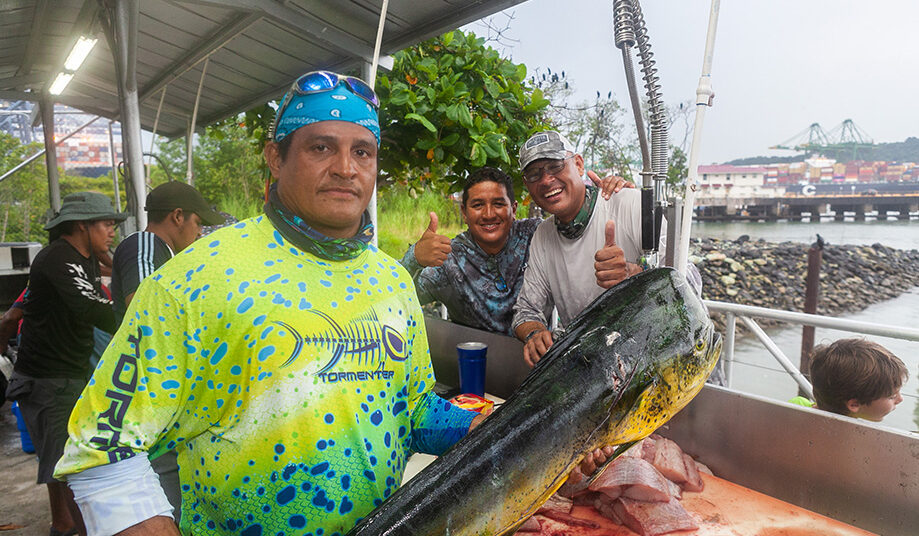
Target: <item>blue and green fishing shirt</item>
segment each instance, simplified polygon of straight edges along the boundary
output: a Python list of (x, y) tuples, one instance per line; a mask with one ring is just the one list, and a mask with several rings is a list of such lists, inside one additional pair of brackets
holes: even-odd
[(69, 440), (55, 474), (60, 477), (148, 452), (151, 458), (168, 449), (177, 450), (183, 492), (181, 530), (185, 534), (324, 535), (344, 534), (399, 486), (407, 458), (413, 452), (442, 453), (466, 433), (474, 414), (453, 406), (433, 393), (434, 379), (423, 320), (411, 279), (397, 262), (372, 246), (353, 260), (328, 262), (291, 246), (263, 215), (220, 230), (192, 245), (141, 283), (123, 322), (71, 416)]

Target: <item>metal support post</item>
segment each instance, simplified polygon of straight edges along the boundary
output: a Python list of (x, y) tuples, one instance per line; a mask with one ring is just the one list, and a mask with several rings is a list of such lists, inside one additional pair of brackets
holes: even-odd
[[(817, 242), (808, 250), (808, 263), (806, 281), (804, 313), (816, 314), (819, 297), (820, 275), (822, 262), (823, 242), (818, 236)], [(809, 379), (810, 359), (814, 344), (815, 327), (806, 325), (802, 329), (802, 341), (799, 368)], [(799, 395), (805, 395), (799, 388)]]
[(679, 238), (682, 233), (681, 224), (682, 226), (682, 199), (675, 197), (665, 209), (667, 225), (666, 244), (663, 266), (674, 267), (677, 247)]
[(799, 392), (803, 392), (807, 398), (814, 400), (813, 389), (810, 383), (801, 373), (784, 353), (755, 321), (747, 317), (740, 317), (743, 323), (760, 341), (779, 363), (792, 377), (799, 386)]
[(186, 181), (189, 185), (193, 185), (193, 159), (194, 149), (193, 145), (194, 139), (194, 119), (189, 116), (186, 133)]
[(186, 180), (189, 185), (194, 185), (193, 160), (193, 148), (194, 134), (199, 104), (208, 65), (210, 57), (206, 57), (204, 62), (196, 96), (187, 136), (187, 159)]
[(56, 145), (54, 139), (54, 103), (48, 97), (41, 99), (40, 110), (42, 121), (49, 192), (49, 197), (52, 210), (56, 213), (60, 211), (61, 207), (61, 197), (60, 193), (58, 165), (56, 151)]
[(113, 121), (109, 121), (108, 125), (109, 145), (110, 158), (112, 170), (113, 185), (114, 189), (115, 203), (116, 210), (120, 212), (122, 210), (121, 205), (119, 186), (117, 167), (117, 157), (115, 153), (115, 147), (113, 137), (113, 131), (112, 127)]
[(676, 267), (682, 273), (685, 269), (688, 256), (690, 231), (696, 193), (699, 188), (698, 165), (704, 119), (706, 109), (712, 105), (713, 93), (711, 81), (711, 72), (718, 18), (720, 11), (720, 0), (711, 0), (710, 11), (702, 70), (696, 93), (696, 112), (693, 130), (693, 137), (688, 162), (688, 175), (685, 183), (683, 221), (682, 227), (685, 232), (680, 236), (680, 241), (677, 248)]
[(729, 312), (725, 314), (726, 331), (722, 355), (722, 360), (724, 367), (725, 380), (726, 382), (725, 387), (731, 388), (732, 382), (734, 355), (736, 324), (736, 316)]
[(133, 208), (137, 230), (146, 228), (147, 216), (143, 209), (146, 195), (142, 149), (140, 115), (136, 74), (136, 54), (138, 27), (139, 5), (138, 0), (117, 0), (114, 10), (113, 24), (114, 42), (116, 46), (113, 52), (115, 59), (121, 108), (123, 153), (132, 194), (127, 206)]
[[(361, 67), (362, 73), (362, 77), (371, 87), (375, 86), (376, 73), (379, 62), (382, 38), (387, 15), (389, 0), (383, 0), (376, 37), (373, 57), (370, 63), (364, 61)], [(372, 238), (372, 244), (377, 247), (379, 231), (377, 208), (377, 189), (375, 183), (372, 195), (369, 203), (368, 210), (371, 220), (377, 229)]]
[[(379, 227), (378, 222), (379, 222), (377, 210), (377, 192), (376, 181), (375, 181), (372, 195), (367, 208), (372, 222), (376, 229), (371, 241), (374, 246), (378, 246)], [(371, 63), (366, 62), (362, 62), (361, 66), (362, 72), (360, 77), (370, 84), (374, 84), (371, 80), (375, 78)]]

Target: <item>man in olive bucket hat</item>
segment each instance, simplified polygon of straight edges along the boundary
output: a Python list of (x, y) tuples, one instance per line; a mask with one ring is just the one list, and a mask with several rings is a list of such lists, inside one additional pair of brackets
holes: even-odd
[(47, 483), (52, 516), (51, 535), (83, 532), (82, 519), (66, 483), (54, 479), (52, 475), (67, 438), (67, 424), (71, 411), (91, 374), (90, 357), (93, 346), (93, 326), (113, 333), (115, 325), (112, 303), (102, 292), (98, 257), (107, 254), (112, 243), (116, 224), (126, 219), (127, 214), (116, 212), (107, 196), (93, 192), (80, 192), (65, 196), (61, 209), (45, 227), (55, 239), (37, 254), (31, 266), (25, 297), (20, 349), (6, 397), (18, 401), (29, 433), (34, 441), (39, 462), (37, 483)]

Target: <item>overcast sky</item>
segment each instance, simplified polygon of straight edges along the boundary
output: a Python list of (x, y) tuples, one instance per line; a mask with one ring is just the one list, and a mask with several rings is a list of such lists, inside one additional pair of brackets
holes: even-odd
[[(771, 151), (767, 147), (786, 141), (816, 121), (827, 131), (850, 118), (877, 142), (896, 142), (919, 133), (919, 0), (722, 0), (712, 71), (715, 102), (706, 115), (700, 162), (704, 164), (757, 155), (787, 155), (791, 152)], [(612, 90), (620, 103), (627, 106), (628, 96), (620, 53), (613, 44), (611, 0), (530, 0), (506, 11), (514, 15), (507, 36), (517, 41), (502, 51), (530, 69), (564, 70), (584, 101)], [(661, 79), (663, 97), (668, 104), (694, 99), (701, 69), (710, 5), (710, 0), (646, 0), (641, 3)], [(467, 26), (483, 35), (481, 24)]]

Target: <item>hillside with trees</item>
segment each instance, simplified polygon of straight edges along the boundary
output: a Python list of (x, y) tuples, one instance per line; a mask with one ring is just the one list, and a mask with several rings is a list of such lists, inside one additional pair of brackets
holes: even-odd
[[(859, 149), (859, 156), (862, 160), (871, 161), (900, 162), (919, 162), (919, 138), (910, 137), (902, 142), (879, 143), (871, 149)], [(805, 158), (803, 154), (789, 156), (760, 156), (740, 158), (726, 162), (724, 164), (744, 166), (800, 162)]]

